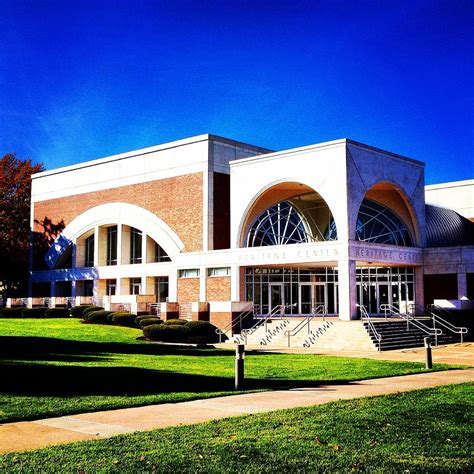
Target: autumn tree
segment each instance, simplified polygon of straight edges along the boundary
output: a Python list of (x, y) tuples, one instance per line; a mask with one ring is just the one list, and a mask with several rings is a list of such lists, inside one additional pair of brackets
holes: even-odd
[(28, 273), (28, 260), (30, 237), (31, 175), (43, 170), (42, 164), (33, 165), (30, 160), (19, 160), (14, 153), (3, 156), (0, 160), (0, 292), (9, 296), (21, 294), (26, 295), (26, 289)]

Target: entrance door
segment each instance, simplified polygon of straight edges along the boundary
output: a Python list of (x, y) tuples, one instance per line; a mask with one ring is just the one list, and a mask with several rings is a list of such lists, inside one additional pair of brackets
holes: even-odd
[(299, 290), (299, 300), (300, 304), (299, 309), (300, 314), (311, 314), (315, 308), (319, 305), (323, 305), (325, 309), (327, 304), (326, 285), (327, 284), (319, 282), (321, 283), (300, 283)]
[(279, 305), (284, 305), (284, 298), (283, 283), (269, 283), (269, 293), (268, 297), (269, 305), (269, 312), (274, 308)]
[(385, 283), (379, 283), (378, 286), (378, 303), (377, 312), (381, 313), (382, 312), (381, 305), (386, 304), (392, 304), (392, 300), (391, 295), (389, 291), (389, 285)]

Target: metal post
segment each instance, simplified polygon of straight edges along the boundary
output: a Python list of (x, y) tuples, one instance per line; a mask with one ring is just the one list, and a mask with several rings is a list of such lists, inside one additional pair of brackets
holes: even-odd
[(424, 340), (424, 344), (426, 351), (426, 368), (428, 369), (432, 369), (433, 365), (432, 360), (432, 355), (431, 340), (429, 337), (425, 337)]
[(235, 371), (235, 390), (242, 390), (244, 382), (244, 368), (245, 346), (242, 344), (237, 344), (236, 347)]

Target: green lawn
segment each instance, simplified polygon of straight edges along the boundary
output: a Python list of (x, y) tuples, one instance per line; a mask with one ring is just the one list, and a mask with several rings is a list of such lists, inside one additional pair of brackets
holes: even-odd
[(472, 472), (474, 465), (472, 454), (472, 415), (474, 408), (472, 385), (461, 384), (393, 395), (336, 402), (321, 406), (278, 411), (264, 414), (233, 418), (201, 424), (177, 427), (114, 437), (110, 439), (77, 443), (42, 449), (26, 453), (13, 453), (0, 457), (0, 471), (9, 473), (40, 472), (82, 472), (86, 473), (127, 472), (231, 473), (346, 472), (356, 471), (375, 472)]
[[(24, 420), (106, 409), (204, 398), (230, 393), (233, 388), (234, 355), (232, 351), (204, 349), (188, 349), (154, 344), (135, 340), (142, 334), (140, 330), (112, 326), (86, 325), (75, 319), (1, 319), (0, 326), (0, 421)], [(246, 358), (247, 390), (266, 390), (274, 388), (315, 385), (329, 381), (342, 383), (369, 378), (424, 372), (423, 364), (391, 361), (309, 355), (247, 353)], [(448, 368), (438, 363), (437, 369)]]

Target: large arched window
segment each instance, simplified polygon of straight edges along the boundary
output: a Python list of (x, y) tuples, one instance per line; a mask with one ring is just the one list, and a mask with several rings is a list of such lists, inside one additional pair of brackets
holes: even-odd
[(337, 239), (336, 228), (333, 224), (333, 232), (329, 236), (329, 226), (333, 221), (329, 208), (315, 192), (277, 203), (260, 214), (250, 227), (245, 242), (247, 247), (282, 245), (304, 243)]
[(372, 200), (365, 198), (360, 207), (356, 225), (356, 240), (384, 244), (388, 244), (402, 246), (412, 246), (412, 238), (407, 227), (397, 215), (387, 207), (380, 204)]

